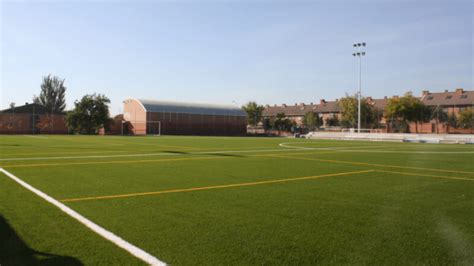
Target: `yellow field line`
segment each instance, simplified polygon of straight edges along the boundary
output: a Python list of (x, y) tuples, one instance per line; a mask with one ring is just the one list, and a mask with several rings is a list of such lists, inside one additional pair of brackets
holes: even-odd
[(232, 184), (211, 186), (180, 189), (167, 190), (150, 192), (145, 192), (124, 194), (103, 196), (90, 197), (76, 198), (66, 199), (60, 200), (63, 202), (73, 202), (91, 200), (109, 199), (131, 197), (152, 195), (167, 194), (171, 193), (188, 192), (206, 190), (218, 189), (238, 187), (259, 185), (277, 183), (296, 181), (315, 179), (326, 177), (361, 174), (365, 173), (374, 172), (374, 170), (363, 170), (361, 171), (343, 172), (341, 173), (327, 174), (312, 176), (301, 177), (271, 180), (252, 182)]
[(334, 163), (348, 164), (352, 165), (371, 166), (381, 167), (398, 168), (405, 169), (420, 170), (438, 172), (456, 173), (469, 174), (474, 174), (474, 172), (465, 171), (461, 171), (442, 169), (424, 168), (418, 167), (400, 166), (394, 165), (378, 164), (361, 162), (345, 161), (326, 159), (311, 158), (297, 157), (290, 156), (276, 155), (270, 155), (268, 156), (279, 158), (285, 158), (299, 160), (303, 160), (316, 161)]
[(461, 180), (470, 181), (474, 181), (474, 178), (457, 177), (445, 176), (435, 175), (418, 173), (404, 172), (393, 171), (381, 170), (375, 170), (375, 172), (391, 173), (396, 174), (406, 175), (417, 176), (422, 176), (440, 178), (446, 179)]
[(0, 166), (3, 168), (18, 168), (35, 167), (56, 166), (79, 165), (103, 164), (131, 164), (136, 163), (159, 162), (181, 161), (190, 160), (200, 160), (213, 159), (217, 159), (232, 158), (230, 157), (207, 156), (205, 157), (180, 158), (175, 158), (144, 160), (131, 160), (123, 161), (125, 160), (115, 161), (104, 161), (86, 162), (82, 162), (60, 163), (55, 163), (33, 164), (16, 165), (4, 166)]

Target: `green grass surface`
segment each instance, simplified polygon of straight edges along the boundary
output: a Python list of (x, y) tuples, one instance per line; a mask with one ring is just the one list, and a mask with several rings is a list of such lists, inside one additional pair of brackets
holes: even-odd
[[(313, 140), (272, 138), (180, 137), (24, 136), (0, 136), (0, 166), (23, 180), (72, 208), (91, 220), (164, 261), (173, 265), (278, 264), (377, 264), (474, 265), (474, 146), (401, 143)], [(0, 265), (16, 264), (140, 264), (140, 261), (89, 230), (48, 203), (2, 175), (0, 181)]]

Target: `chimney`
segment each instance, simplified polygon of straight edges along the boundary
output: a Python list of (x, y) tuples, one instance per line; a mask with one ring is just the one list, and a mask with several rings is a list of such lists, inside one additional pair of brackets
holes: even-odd
[(293, 105), (297, 106), (299, 104), (296, 103)]
[(286, 104), (282, 104), (283, 107), (287, 107), (287, 105)]
[(429, 94), (430, 93), (429, 90), (423, 90), (422, 92), (422, 96), (425, 96)]
[(320, 102), (320, 104), (325, 104), (326, 102), (326, 100), (325, 99), (321, 99)]
[(384, 95), (384, 99), (387, 99), (389, 97), (385, 96)]
[(398, 95), (394, 95), (393, 98), (398, 99), (400, 97)]
[(446, 93), (447, 93), (450, 91), (448, 90), (443, 91)]
[(313, 102), (310, 102), (310, 105), (313, 105)]
[(265, 105), (267, 108), (271, 106), (268, 104)]
[(366, 97), (367, 101), (372, 102), (373, 100), (371, 96), (367, 96), (369, 97)]
[(277, 107), (276, 103), (275, 105), (274, 103), (274, 107)]
[(305, 103), (303, 102), (299, 104), (302, 106), (305, 106)]
[(334, 100), (337, 102), (340, 100), (338, 99)]
[(456, 94), (462, 94), (464, 92), (463, 89), (464, 88), (457, 88), (455, 91)]

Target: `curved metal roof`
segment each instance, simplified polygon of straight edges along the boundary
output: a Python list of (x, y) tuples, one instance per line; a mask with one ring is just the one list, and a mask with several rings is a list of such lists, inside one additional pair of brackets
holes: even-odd
[(164, 101), (151, 100), (143, 99), (137, 99), (144, 107), (147, 112), (169, 112), (174, 113), (197, 114), (210, 115), (233, 116), (246, 116), (246, 114), (243, 110), (239, 108), (234, 106), (224, 105), (211, 104), (193, 103), (180, 102)]

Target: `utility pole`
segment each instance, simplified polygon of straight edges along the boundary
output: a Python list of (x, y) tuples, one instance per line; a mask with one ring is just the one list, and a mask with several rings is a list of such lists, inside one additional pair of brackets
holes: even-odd
[(363, 43), (359, 43), (353, 44), (353, 47), (356, 48), (357, 52), (354, 52), (353, 55), (355, 57), (357, 56), (359, 60), (359, 80), (358, 99), (358, 133), (362, 132), (361, 131), (361, 82), (362, 62), (362, 56), (365, 56), (365, 52), (363, 48), (360, 48), (366, 46), (366, 42), (361, 42)]

